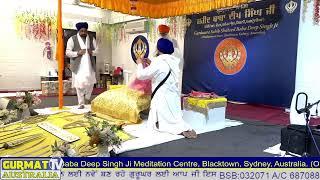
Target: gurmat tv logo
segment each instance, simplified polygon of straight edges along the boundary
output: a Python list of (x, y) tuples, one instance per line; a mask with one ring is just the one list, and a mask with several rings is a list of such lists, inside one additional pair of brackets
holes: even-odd
[(31, 159), (9, 158), (3, 158), (5, 159), (1, 159), (1, 172), (0, 170), (1, 177), (0, 179), (56, 179), (61, 179), (61, 170), (64, 164), (63, 159), (59, 158), (47, 158)]

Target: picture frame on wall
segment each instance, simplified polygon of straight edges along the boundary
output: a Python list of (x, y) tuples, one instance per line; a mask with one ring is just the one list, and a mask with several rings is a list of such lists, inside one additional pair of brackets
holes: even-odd
[(110, 74), (110, 64), (109, 63), (105, 63), (105, 74)]

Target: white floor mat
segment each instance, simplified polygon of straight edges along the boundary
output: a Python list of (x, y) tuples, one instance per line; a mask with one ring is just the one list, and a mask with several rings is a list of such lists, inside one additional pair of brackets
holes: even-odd
[[(115, 151), (117, 154), (122, 153), (128, 151), (144, 148), (164, 143), (184, 138), (182, 135), (174, 135), (172, 134), (155, 131), (150, 132), (150, 131), (146, 129), (146, 125), (144, 120), (144, 123), (136, 125), (124, 126), (124, 130), (137, 138), (123, 143), (120, 148), (116, 148)], [(243, 124), (243, 123), (239, 121), (231, 120), (226, 119), (226, 123), (225, 128), (229, 127), (238, 126)], [(217, 128), (208, 126), (206, 129), (203, 129), (199, 130), (195, 129), (198, 135), (199, 134), (219, 130), (224, 128)]]

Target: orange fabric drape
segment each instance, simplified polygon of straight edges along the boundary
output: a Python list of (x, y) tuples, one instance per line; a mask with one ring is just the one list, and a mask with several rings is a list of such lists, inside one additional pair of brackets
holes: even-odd
[(211, 11), (216, 9), (230, 7), (245, 3), (251, 2), (253, 0), (166, 0), (162, 1), (150, 0), (136, 0), (136, 11), (131, 11), (132, 3), (131, 5), (130, 0), (81, 0), (82, 2), (95, 5), (95, 6), (110, 10), (128, 14), (141, 16), (155, 18), (161, 18), (191, 14)]
[(57, 23), (57, 31), (58, 29), (57, 36), (57, 44), (56, 57), (58, 61), (58, 71), (59, 89), (59, 109), (62, 109), (63, 105), (63, 78), (64, 60), (64, 42), (63, 38), (62, 19), (62, 0), (58, 0), (58, 4)]

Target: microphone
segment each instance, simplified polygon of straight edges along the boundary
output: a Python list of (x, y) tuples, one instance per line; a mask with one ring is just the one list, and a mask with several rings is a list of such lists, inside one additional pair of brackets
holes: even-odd
[[(296, 104), (295, 108), (298, 114), (300, 114), (304, 112), (306, 112), (307, 108), (308, 108), (307, 105), (308, 99), (308, 95), (306, 93), (302, 92), (301, 92), (297, 94), (296, 99)], [(304, 108), (298, 109), (298, 102), (299, 96), (300, 96), (303, 95), (305, 96), (305, 104)]]

